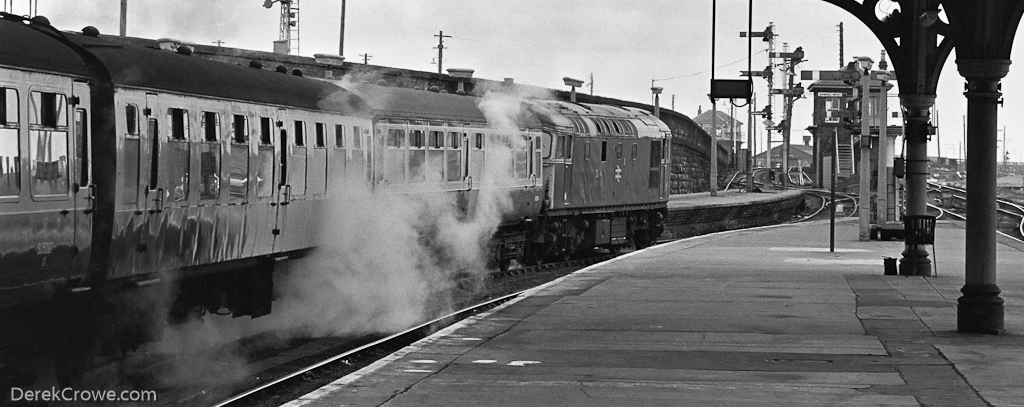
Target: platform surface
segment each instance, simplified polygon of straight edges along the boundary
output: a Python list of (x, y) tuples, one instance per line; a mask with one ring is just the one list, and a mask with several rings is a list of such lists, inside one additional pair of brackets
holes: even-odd
[(836, 253), (829, 253), (829, 222), (774, 226), (698, 237), (650, 248), (574, 273), (490, 311), (443, 330), (364, 369), (289, 403), (293, 406), (783, 406), (1024, 406), (1024, 251), (999, 244), (999, 282), (1006, 304), (1006, 335), (993, 336), (956, 333), (956, 302), (964, 280), (964, 225), (940, 221), (936, 230), (939, 278), (884, 276), (883, 257), (900, 257), (902, 241), (857, 241), (857, 222), (848, 220), (837, 223)]

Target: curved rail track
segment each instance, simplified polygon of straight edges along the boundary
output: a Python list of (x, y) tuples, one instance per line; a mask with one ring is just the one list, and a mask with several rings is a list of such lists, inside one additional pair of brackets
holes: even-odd
[[(509, 293), (498, 295), (456, 311), (413, 326), (405, 330), (337, 353), (316, 362), (283, 374), (278, 377), (236, 394), (213, 405), (219, 406), (278, 405), (308, 392), (303, 390), (312, 386), (318, 388), (375, 361), (435, 332), (472, 316), (491, 309), (503, 303), (522, 295), (530, 287)], [(500, 285), (513, 277), (527, 276), (533, 273), (563, 269), (573, 270), (613, 258), (618, 255), (599, 255), (564, 262), (517, 268), (494, 272), (489, 275), (490, 285)], [(456, 280), (456, 285), (466, 284), (471, 277)]]
[[(937, 201), (942, 205), (935, 205), (929, 202), (929, 206), (942, 212), (940, 217), (947, 215), (958, 218), (962, 220), (966, 219), (965, 212), (967, 191), (961, 188), (929, 183), (929, 196), (940, 195), (932, 199)], [(1024, 239), (1024, 206), (1016, 203), (999, 199), (997, 203), (997, 211), (999, 215), (998, 230), (1008, 236), (1018, 240)], [(948, 196), (947, 202), (942, 202)]]

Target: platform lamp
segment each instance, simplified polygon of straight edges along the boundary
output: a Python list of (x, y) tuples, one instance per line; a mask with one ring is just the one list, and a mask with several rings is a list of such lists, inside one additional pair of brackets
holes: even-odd
[(659, 94), (660, 95), (664, 89), (661, 87), (652, 87), (651, 90), (654, 96), (654, 115), (656, 118), (660, 118)]
[(571, 87), (570, 102), (576, 103), (576, 88), (581, 87), (584, 83), (584, 81), (568, 77), (564, 77), (563, 80), (564, 84)]

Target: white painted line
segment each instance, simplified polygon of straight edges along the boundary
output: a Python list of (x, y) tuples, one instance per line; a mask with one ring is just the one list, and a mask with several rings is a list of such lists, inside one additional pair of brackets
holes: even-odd
[(506, 365), (511, 366), (524, 366), (536, 364), (540, 364), (542, 362), (536, 361), (513, 361), (511, 362)]
[[(773, 247), (768, 249), (771, 251), (794, 252), (830, 252), (829, 248), (815, 247)], [(873, 250), (861, 249), (848, 249), (836, 248), (834, 252), (841, 253), (870, 252)]]
[(811, 265), (880, 265), (884, 263), (879, 259), (825, 259), (803, 258), (791, 258), (783, 260), (784, 263), (795, 263)]

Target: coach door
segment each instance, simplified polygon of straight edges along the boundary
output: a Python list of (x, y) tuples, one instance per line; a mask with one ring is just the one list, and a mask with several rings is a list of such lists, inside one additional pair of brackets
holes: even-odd
[(143, 218), (140, 225), (142, 238), (138, 249), (139, 253), (135, 271), (144, 273), (156, 271), (160, 252), (158, 239), (161, 234), (160, 227), (167, 195), (164, 185), (160, 183), (161, 154), (161, 114), (155, 105), (157, 94), (146, 93), (144, 104), (138, 124), (138, 129), (140, 142), (138, 148), (138, 172), (139, 182), (144, 190), (144, 194), (139, 206)]
[(277, 129), (278, 135), (275, 155), (277, 159), (275, 173), (279, 175), (275, 186), (274, 199), (271, 205), (275, 210), (274, 227), (271, 233), (274, 237), (273, 252), (281, 252), (286, 250), (286, 239), (283, 235), (286, 231), (286, 219), (289, 205), (291, 200), (291, 187), (288, 176), (289, 172), (290, 139), (287, 124), (287, 112), (279, 109), (277, 120)]
[(96, 189), (92, 182), (91, 132), (89, 116), (91, 109), (89, 87), (87, 83), (74, 81), (72, 85), (72, 104), (71, 108), (72, 122), (70, 146), (73, 159), (68, 172), (72, 178), (72, 204), (74, 228), (72, 239), (72, 266), (69, 270), (69, 278), (84, 276), (90, 259), (92, 225), (93, 215), (96, 205)]
[(556, 147), (556, 158), (560, 158), (563, 165), (562, 174), (563, 178), (562, 182), (563, 186), (562, 190), (563, 194), (562, 199), (563, 205), (571, 205), (569, 192), (573, 191), (572, 186), (572, 163), (573, 137), (570, 133), (565, 135), (558, 137), (558, 144)]

